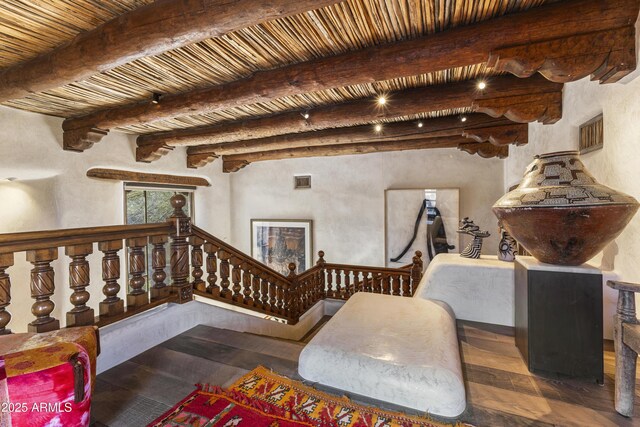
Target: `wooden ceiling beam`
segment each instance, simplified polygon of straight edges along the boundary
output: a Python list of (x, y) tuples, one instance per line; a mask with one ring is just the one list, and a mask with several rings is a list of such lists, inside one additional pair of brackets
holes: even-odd
[(81, 117), (66, 119), (63, 126), (64, 131), (88, 132), (95, 128), (104, 130), (130, 125), (138, 125), (185, 115), (209, 113), (243, 105), (272, 101), (277, 98), (328, 89), (410, 76), (490, 61), (494, 68), (525, 75), (541, 70), (547, 78), (561, 82), (575, 80), (592, 73), (603, 82), (614, 81), (635, 68), (635, 39), (630, 37), (640, 6), (639, 0), (572, 0), (540, 6), (527, 11), (437, 33), (422, 38), (389, 44), (256, 73), (250, 77), (225, 84), (178, 94), (167, 95), (157, 104), (146, 101), (99, 111)]
[[(509, 144), (523, 145), (528, 142), (527, 124), (515, 123), (505, 119), (494, 119), (482, 114), (471, 114), (466, 116), (466, 121), (462, 122), (459, 117), (444, 117), (420, 121), (424, 125), (419, 129), (416, 121), (385, 124), (383, 130), (377, 133), (371, 125), (360, 126), (344, 129), (336, 129), (260, 139), (251, 141), (189, 147), (187, 151), (187, 167), (192, 168), (202, 167), (220, 157), (235, 160), (242, 160), (250, 164), (255, 157), (264, 160), (272, 160), (267, 153), (291, 151), (294, 158), (301, 152), (305, 158), (314, 155), (327, 155), (326, 152), (351, 153), (351, 148), (356, 147), (361, 150), (360, 144), (388, 147), (410, 145), (417, 140), (424, 142), (431, 140), (437, 147), (443, 141), (458, 140), (459, 144), (451, 144), (460, 148), (462, 141), (468, 145), (470, 141), (459, 137), (469, 138), (475, 141), (466, 151), (477, 149), (472, 153), (487, 157), (501, 156), (509, 153), (507, 149), (493, 150), (487, 147), (480, 150), (486, 142), (501, 148)], [(343, 144), (347, 148), (340, 149)], [(329, 146), (329, 150), (321, 149)], [(374, 150), (366, 147), (361, 149)]]
[(267, 21), (301, 13), (337, 3), (337, 0), (268, 0), (264, 1), (238, 0), (231, 2), (192, 0), (158, 0), (153, 3), (133, 10), (115, 18), (90, 31), (80, 33), (70, 41), (45, 54), (8, 68), (0, 72), (0, 102), (27, 96), (32, 93), (59, 87), (72, 82), (86, 79), (92, 75), (108, 70), (143, 57), (157, 55), (161, 53)]
[(508, 157), (509, 151), (509, 146), (507, 145), (498, 146), (490, 143), (484, 142), (466, 142), (458, 145), (458, 149), (466, 152), (473, 155), (476, 154), (484, 158), (490, 158), (497, 157), (501, 159)]
[(222, 156), (223, 172), (227, 173), (236, 172), (254, 162), (310, 157), (320, 157), (379, 153), (384, 152), (444, 148), (457, 148), (472, 154), (477, 154), (484, 158), (498, 157), (502, 159), (508, 157), (509, 146), (496, 146), (487, 142), (479, 143), (469, 143), (468, 139), (459, 137), (442, 137), (440, 138), (422, 138), (400, 141), (381, 141), (369, 143), (343, 144), (344, 145), (307, 147), (294, 149), (269, 151), (239, 155)]
[(481, 92), (476, 87), (476, 82), (469, 81), (410, 89), (389, 94), (387, 103), (382, 109), (370, 98), (312, 109), (307, 120), (298, 112), (286, 112), (261, 118), (206, 127), (150, 134), (138, 137), (137, 161), (152, 161), (169, 146), (191, 146), (217, 144), (241, 141), (251, 144), (250, 140), (334, 128), (342, 128), (383, 119), (390, 119), (442, 110), (468, 108), (497, 117), (504, 115), (510, 120), (517, 122), (541, 121), (545, 123), (554, 123), (562, 117), (562, 84), (551, 82), (538, 75), (523, 80), (512, 76), (499, 76), (487, 80), (487, 87)]
[[(527, 142), (526, 136), (527, 124), (515, 123), (505, 118), (492, 118), (486, 114), (464, 114), (465, 121), (462, 121), (460, 116), (452, 116), (403, 122), (381, 124), (381, 131), (376, 131), (374, 125), (363, 125), (345, 128), (330, 129), (293, 134), (236, 142), (189, 147), (187, 151), (188, 157), (193, 157), (201, 155), (213, 155), (218, 156), (244, 154), (257, 152), (320, 146), (378, 142), (391, 140), (396, 141), (424, 138), (432, 138), (458, 136), (472, 137), (478, 141), (492, 141), (499, 144), (523, 144)], [(189, 160), (190, 165), (197, 162)]]
[(234, 172), (247, 165), (255, 162), (308, 157), (334, 156), (362, 154), (435, 148), (447, 148), (456, 147), (460, 144), (469, 141), (465, 138), (459, 137), (444, 137), (442, 138), (424, 138), (402, 141), (383, 141), (368, 143), (362, 143), (307, 147), (301, 148), (269, 151), (229, 156), (222, 156), (223, 172)]

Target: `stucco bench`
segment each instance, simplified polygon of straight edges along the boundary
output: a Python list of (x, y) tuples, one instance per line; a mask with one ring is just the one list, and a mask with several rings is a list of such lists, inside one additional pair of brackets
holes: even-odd
[(451, 311), (444, 303), (413, 298), (362, 293), (358, 293), (350, 298), (334, 317), (327, 323), (302, 351), (299, 360), (299, 373), (305, 379), (339, 389), (437, 415), (454, 417), (463, 412), (466, 406), (465, 391), (458, 347), (455, 319)]
[(514, 295), (515, 284), (514, 263), (501, 261), (495, 256), (483, 256), (479, 259), (471, 259), (462, 257), (458, 254), (439, 254), (430, 263), (414, 294), (414, 298), (432, 299), (446, 302), (453, 310), (457, 319), (509, 326), (515, 326)]

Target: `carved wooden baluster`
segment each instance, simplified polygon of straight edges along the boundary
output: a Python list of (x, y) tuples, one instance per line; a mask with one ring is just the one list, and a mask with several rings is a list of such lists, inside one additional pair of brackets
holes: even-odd
[(382, 290), (383, 294), (390, 295), (391, 293), (391, 283), (390, 276), (387, 274), (383, 274), (382, 281)]
[(146, 269), (145, 254), (144, 249), (147, 244), (147, 237), (137, 238), (127, 239), (127, 246), (129, 249), (129, 272), (131, 276), (129, 280), (130, 290), (127, 295), (127, 308), (138, 308), (149, 303), (149, 294), (143, 289), (147, 279), (144, 275)]
[(362, 289), (363, 292), (371, 292), (370, 282), (369, 277), (369, 273), (367, 272), (363, 272)]
[(326, 287), (326, 272), (324, 256), (325, 255), (324, 251), (319, 251), (318, 254), (319, 259), (316, 263), (320, 268), (318, 272), (317, 293), (319, 299), (325, 298), (328, 294), (328, 291)]
[(11, 299), (11, 283), (9, 274), (4, 271), (13, 265), (14, 265), (14, 257), (13, 253), (0, 254), (0, 335), (11, 334), (10, 330), (6, 328), (11, 319), (11, 314), (5, 309), (10, 305)]
[(153, 244), (152, 255), (152, 266), (153, 270), (152, 277), (154, 283), (150, 291), (151, 300), (155, 300), (165, 298), (170, 295), (170, 290), (165, 282), (167, 275), (165, 271), (166, 265), (166, 252), (165, 245), (170, 238), (166, 235), (162, 236), (151, 236), (149, 239), (150, 243)]
[(271, 312), (276, 313), (278, 312), (277, 301), (277, 288), (276, 283), (272, 278), (269, 282), (269, 307), (271, 311)]
[(291, 262), (288, 266), (289, 271), (288, 278), (291, 283), (283, 283), (284, 314), (289, 318), (297, 318), (300, 309), (304, 308), (305, 297), (303, 295), (305, 291), (304, 287), (299, 283), (298, 276), (296, 273), (296, 264)]
[(265, 275), (264, 273), (260, 275), (261, 282), (261, 286), (260, 290), (261, 296), (262, 309), (268, 312), (270, 308), (269, 303), (269, 283), (266, 274)]
[(207, 280), (208, 285), (206, 291), (214, 296), (218, 296), (220, 293), (220, 288), (217, 284), (217, 257), (216, 255), (219, 249), (218, 247), (210, 243), (204, 243), (204, 249), (207, 255), (206, 262), (206, 267), (208, 275)]
[(202, 269), (203, 263), (203, 254), (202, 247), (204, 240), (195, 236), (190, 236), (189, 241), (190, 245), (192, 246), (191, 255), (192, 273), (193, 281), (191, 282), (193, 289), (203, 292), (207, 291), (206, 290), (206, 285), (202, 278), (204, 273)]
[(350, 282), (351, 275), (351, 271), (349, 270), (344, 270), (344, 277), (345, 281), (344, 286), (344, 298), (347, 299), (352, 294), (351, 289), (351, 280)]
[(94, 316), (94, 310), (86, 305), (90, 297), (90, 295), (86, 288), (90, 283), (90, 267), (86, 257), (93, 252), (93, 244), (82, 244), (84, 245), (67, 246), (65, 249), (65, 254), (73, 259), (69, 266), (69, 278), (70, 288), (74, 291), (70, 297), (70, 302), (75, 307), (66, 314), (66, 327), (93, 325), (95, 321)]
[(171, 224), (171, 256), (170, 260), (171, 270), (171, 283), (170, 292), (177, 296), (177, 302), (181, 304), (192, 301), (193, 297), (193, 286), (188, 282), (189, 274), (189, 245), (187, 240), (191, 234), (191, 225), (190, 218), (184, 213), (183, 208), (186, 204), (186, 198), (180, 194), (176, 194), (171, 198), (171, 202), (174, 212), (168, 220)]
[(400, 280), (400, 276), (396, 274), (394, 274), (390, 276), (391, 285), (392, 289), (392, 295), (396, 296), (400, 296), (401, 291)]
[(242, 275), (243, 297), (243, 303), (247, 305), (253, 306), (253, 300), (251, 296), (252, 291), (251, 287), (252, 283), (250, 269), (249, 264), (245, 262), (241, 263)]
[(333, 284), (333, 269), (327, 267), (326, 272), (326, 279), (327, 284), (326, 291), (326, 296), (331, 298), (335, 298), (336, 296), (335, 289), (334, 291)]
[(233, 282), (232, 291), (233, 291), (232, 298), (233, 301), (242, 301), (242, 294), (239, 292), (243, 289), (240, 284), (241, 278), (241, 270), (240, 266), (241, 260), (233, 256), (230, 260), (232, 267), (232, 284)]
[(54, 283), (55, 275), (50, 263), (58, 258), (58, 248), (51, 248), (49, 249), (43, 249), (27, 251), (26, 256), (27, 260), (35, 266), (31, 271), (30, 283), (31, 295), (35, 300), (31, 310), (36, 319), (28, 325), (28, 332), (46, 332), (59, 329), (59, 320), (49, 316), (55, 307), (55, 305), (50, 299), (56, 289)]
[(98, 247), (100, 251), (104, 253), (102, 261), (102, 278), (105, 284), (102, 290), (105, 298), (99, 305), (99, 312), (100, 316), (113, 316), (124, 312), (124, 301), (118, 295), (120, 288), (118, 281), (120, 277), (120, 259), (118, 253), (123, 247), (123, 240), (113, 240), (111, 241), (99, 242)]
[(230, 254), (225, 251), (221, 249), (218, 254), (218, 258), (220, 259), (220, 267), (221, 285), (220, 296), (224, 298), (231, 298), (231, 292), (229, 289), (230, 283), (229, 279), (230, 271), (229, 259), (231, 258)]
[(252, 267), (249, 271), (252, 276), (252, 288), (253, 294), (252, 298), (254, 307), (260, 307), (260, 301), (261, 293), (260, 295), (261, 280), (259, 272), (259, 269), (255, 268), (256, 267)]
[(372, 273), (373, 287), (373, 292), (376, 293), (382, 293), (382, 274), (380, 273)]
[(402, 280), (402, 296), (406, 297), (410, 297), (412, 296), (411, 291), (411, 283), (410, 276), (405, 275), (401, 275), (403, 276), (400, 276)]
[(342, 298), (343, 291), (342, 286), (342, 270), (340, 269), (335, 269), (336, 276), (335, 281), (336, 287), (335, 294), (335, 298)]
[(422, 277), (423, 271), (422, 251), (416, 251), (414, 256), (412, 260), (411, 277), (411, 288), (410, 290), (412, 296), (417, 287)]
[(276, 301), (277, 308), (276, 312), (281, 315), (285, 315), (285, 297), (284, 293), (285, 287), (285, 282), (278, 280), (276, 283), (276, 293), (277, 303)]

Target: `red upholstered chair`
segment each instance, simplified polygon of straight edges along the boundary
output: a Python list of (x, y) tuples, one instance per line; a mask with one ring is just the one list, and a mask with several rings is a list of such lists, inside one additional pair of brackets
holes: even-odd
[(45, 333), (28, 333), (0, 336), (0, 426), (22, 427), (27, 426), (88, 426), (90, 419), (90, 406), (95, 377), (96, 358), (99, 353), (97, 327), (76, 327)]

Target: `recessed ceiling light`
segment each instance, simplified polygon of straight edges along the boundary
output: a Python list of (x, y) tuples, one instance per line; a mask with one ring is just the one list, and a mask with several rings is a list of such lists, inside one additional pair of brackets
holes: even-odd
[(461, 122), (465, 122), (467, 121), (467, 117), (465, 116), (463, 116), (460, 118)]
[(385, 105), (387, 100), (386, 99), (384, 96), (380, 96), (377, 101), (379, 105)]
[(483, 90), (486, 88), (486, 82), (482, 81), (479, 81), (477, 85), (478, 89)]
[(380, 124), (376, 124), (374, 127), (375, 132), (379, 133), (380, 132), (382, 131), (382, 125)]
[(158, 104), (159, 103), (162, 96), (162, 94), (158, 93), (153, 93), (152, 101), (150, 101), (154, 104)]
[(305, 120), (309, 119), (310, 115), (308, 112), (303, 113), (302, 115)]
[(421, 122), (418, 122), (418, 128), (422, 128), (423, 126), (423, 122), (419, 121)]

